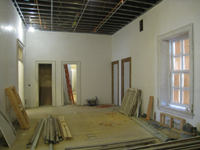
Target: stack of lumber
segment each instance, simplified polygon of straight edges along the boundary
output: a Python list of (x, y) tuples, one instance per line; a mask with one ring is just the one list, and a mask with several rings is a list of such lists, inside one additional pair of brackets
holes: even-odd
[(14, 86), (12, 86), (10, 87), (5, 89), (6, 92), (8, 96), (13, 109), (19, 122), (21, 129), (29, 129), (30, 125), (28, 121), (28, 117), (26, 112), (24, 108), (20, 98)]
[(124, 96), (123, 99), (120, 109), (120, 112), (128, 116), (139, 116), (139, 109), (142, 101), (141, 100), (141, 90), (136, 89), (132, 88), (128, 88), (126, 91)]
[[(40, 134), (43, 128), (43, 138), (43, 139), (45, 143), (50, 145), (50, 149), (53, 149), (53, 144), (59, 143), (59, 141), (67, 140), (71, 140), (72, 138), (71, 132), (70, 132), (66, 122), (63, 116), (59, 116), (59, 118), (54, 117), (49, 114), (47, 118), (44, 118), (40, 120), (37, 125), (34, 133), (30, 140), (27, 144), (26, 147), (29, 148), (31, 147), (31, 150), (34, 149), (35, 149), (36, 146), (40, 136)], [(43, 127), (43, 125), (44, 126), (44, 130)]]
[(60, 127), (62, 132), (62, 136), (64, 140), (72, 140), (72, 136), (68, 126), (63, 116), (59, 116), (59, 118), (58, 118), (60, 123)]
[(183, 139), (168, 142), (158, 143), (160, 144), (155, 144), (144, 146), (132, 148), (130, 149), (143, 149), (148, 150), (146, 149), (153, 150), (164, 150), (162, 149), (173, 150), (171, 149), (176, 150), (174, 149), (179, 150), (188, 150), (188, 149), (192, 150), (196, 149), (194, 150), (200, 149), (200, 136), (197, 136), (195, 137)]
[(63, 140), (60, 129), (60, 126), (58, 121), (57, 118), (53, 117), (50, 115), (46, 118), (45, 119), (45, 123), (43, 135), (43, 139), (46, 144), (53, 143), (53, 144), (58, 143), (58, 142)]

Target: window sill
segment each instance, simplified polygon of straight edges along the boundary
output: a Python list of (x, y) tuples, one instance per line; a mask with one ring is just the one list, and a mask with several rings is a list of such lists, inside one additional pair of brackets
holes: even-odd
[(189, 118), (191, 118), (192, 119), (194, 115), (195, 114), (185, 111), (184, 111), (180, 109), (176, 109), (172, 107), (168, 106), (163, 106), (159, 105), (158, 108), (160, 110), (173, 114), (184, 117)]

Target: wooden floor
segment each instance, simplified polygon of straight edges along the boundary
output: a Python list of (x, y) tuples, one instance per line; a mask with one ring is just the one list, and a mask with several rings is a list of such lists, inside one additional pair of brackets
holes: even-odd
[[(113, 111), (114, 107), (104, 108), (98, 108), (94, 106), (93, 107), (89, 106), (73, 106), (67, 105), (69, 106), (58, 107), (54, 107), (48, 106), (36, 108), (28, 109), (26, 110), (29, 118), (30, 124), (30, 128), (27, 130), (21, 130), (20, 127), (17, 131), (17, 138), (13, 146), (10, 150), (21, 150), (26, 149), (26, 145), (33, 134), (36, 127), (37, 123), (41, 118), (45, 117), (49, 114), (56, 116), (63, 115), (68, 125), (73, 137), (73, 140), (67, 141), (62, 141), (59, 143), (54, 145), (54, 150), (63, 150), (66, 148), (85, 146), (106, 144), (120, 142), (142, 139), (153, 137), (152, 135), (139, 126), (126, 116), (118, 112), (118, 107)], [(44, 150), (49, 149), (49, 145), (46, 144), (45, 145), (41, 136), (36, 149), (39, 150)], [(10, 148), (0, 146), (0, 150), (7, 150)]]

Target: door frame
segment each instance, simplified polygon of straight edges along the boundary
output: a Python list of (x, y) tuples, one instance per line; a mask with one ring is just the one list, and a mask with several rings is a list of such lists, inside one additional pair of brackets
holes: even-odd
[(35, 67), (36, 71), (35, 69), (36, 74), (34, 75), (36, 75), (35, 78), (35, 88), (36, 92), (35, 97), (37, 105), (38, 108), (39, 106), (39, 64), (51, 64), (52, 66), (52, 106), (56, 106), (56, 87), (55, 89), (56, 83), (56, 62), (54, 61), (41, 61), (37, 60), (39, 61), (35, 61)]
[(128, 58), (121, 59), (121, 103), (123, 101), (124, 91), (124, 64), (125, 62), (129, 62), (130, 63), (129, 68), (130, 72), (129, 77), (129, 86), (130, 84), (129, 88), (131, 88), (131, 57), (126, 57)]
[[(25, 47), (23, 43), (18, 39), (17, 40), (17, 87), (16, 87), (19, 94), (20, 89), (19, 88), (19, 66), (18, 61), (21, 61), (23, 65), (23, 88), (22, 86), (23, 93), (23, 97), (20, 97), (23, 105), (25, 106), (26, 105), (25, 98), (25, 93), (24, 95), (25, 91), (24, 89), (25, 85), (25, 66), (24, 68), (25, 61), (24, 56), (25, 56), (24, 52), (25, 54)], [(18, 48), (21, 48), (23, 52), (23, 59), (21, 59), (23, 60), (19, 59), (19, 55)]]
[(115, 61), (114, 60), (111, 64), (112, 70), (112, 104), (114, 104), (114, 65), (117, 65), (117, 73), (118, 77), (117, 82), (118, 80), (118, 86), (117, 84), (118, 88), (117, 86), (118, 97), (117, 102), (118, 100), (118, 106), (119, 104), (119, 60)]
[(81, 87), (81, 81), (80, 83), (81, 79), (80, 77), (81, 69), (81, 63), (77, 61), (61, 61), (61, 105), (64, 105), (64, 94), (63, 90), (64, 82), (63, 80), (64, 76), (63, 71), (64, 73), (64, 69), (63, 65), (66, 64), (76, 64), (77, 66), (77, 74), (76, 76), (77, 80), (76, 85), (77, 83), (76, 87), (77, 85), (77, 100), (76, 105), (81, 105), (81, 89), (80, 85)]

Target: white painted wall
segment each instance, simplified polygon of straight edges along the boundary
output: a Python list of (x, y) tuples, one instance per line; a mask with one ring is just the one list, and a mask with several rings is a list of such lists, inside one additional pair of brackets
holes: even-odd
[[(103, 35), (86, 34), (59, 32), (50, 32), (44, 31), (28, 32), (27, 30), (26, 47), (27, 51), (26, 60), (26, 69), (25, 94), (26, 92), (25, 98), (27, 101), (27, 107), (36, 107), (37, 105), (35, 99), (35, 60), (47, 60), (56, 61), (56, 105), (59, 106), (61, 105), (61, 61), (79, 61), (81, 64), (81, 105), (86, 104), (86, 100), (97, 96), (101, 104), (107, 104), (111, 103), (111, 47), (111, 36)], [(28, 86), (29, 83), (32, 86)]]
[[(12, 0), (0, 0), (0, 105), (2, 105), (5, 109), (7, 113), (11, 120), (11, 121), (15, 121), (16, 117), (5, 92), (5, 88), (9, 87), (10, 86), (14, 86), (18, 89), (18, 71), (17, 46), (17, 39), (19, 39), (24, 45), (25, 43), (25, 31), (20, 18), (11, 1)], [(13, 28), (12, 32), (4, 28), (9, 26)], [(24, 58), (25, 56), (25, 50), (24, 52)]]
[[(200, 95), (200, 64), (200, 24), (200, 0), (165, 0), (164, 1), (134, 21), (118, 32), (112, 36), (112, 61), (119, 60), (131, 56), (132, 58), (132, 87), (137, 88), (142, 90), (142, 97), (143, 101), (142, 106), (142, 113), (146, 113), (147, 111), (149, 96), (154, 96), (154, 110), (157, 114), (157, 120), (159, 120), (159, 115), (160, 111), (156, 108), (157, 102), (157, 37), (163, 34), (174, 30), (189, 24), (193, 22), (194, 36), (194, 113), (195, 115), (193, 119), (189, 119), (185, 118), (188, 122), (200, 129), (200, 108), (199, 110), (200, 103), (199, 99)], [(139, 21), (143, 18), (144, 26), (144, 31), (139, 33)], [(120, 76), (121, 79), (121, 73)]]

